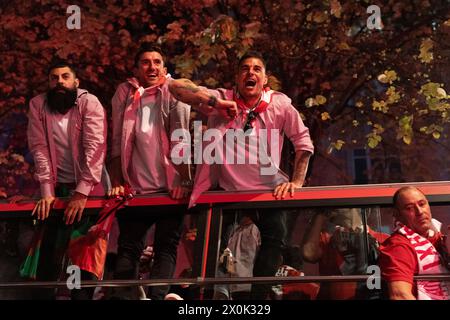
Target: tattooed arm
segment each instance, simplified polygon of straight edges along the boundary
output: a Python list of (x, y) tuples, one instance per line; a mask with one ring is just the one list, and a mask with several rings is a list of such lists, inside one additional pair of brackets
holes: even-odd
[(294, 167), (294, 171), (292, 179), (290, 182), (282, 183), (277, 186), (274, 191), (273, 194), (276, 199), (284, 199), (288, 192), (290, 193), (291, 197), (293, 197), (295, 190), (300, 188), (303, 186), (305, 179), (308, 166), (309, 160), (312, 154), (312, 153), (308, 151), (298, 150), (296, 153)]
[(217, 97), (213, 95), (205, 89), (201, 88), (196, 85), (191, 81), (187, 79), (172, 79), (169, 84), (169, 89), (172, 95), (178, 100), (193, 106), (202, 104), (203, 106), (207, 106), (210, 113), (214, 108), (220, 113), (227, 118), (234, 118), (237, 114), (237, 104), (233, 101), (228, 101)]

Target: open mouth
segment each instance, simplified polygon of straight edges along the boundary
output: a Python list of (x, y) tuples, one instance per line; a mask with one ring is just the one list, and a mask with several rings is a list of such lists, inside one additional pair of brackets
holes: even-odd
[(255, 87), (256, 85), (256, 81), (252, 79), (249, 79), (245, 81), (245, 87), (251, 89)]
[(147, 77), (152, 80), (154, 80), (158, 78), (158, 75), (155, 73), (151, 73), (147, 74)]

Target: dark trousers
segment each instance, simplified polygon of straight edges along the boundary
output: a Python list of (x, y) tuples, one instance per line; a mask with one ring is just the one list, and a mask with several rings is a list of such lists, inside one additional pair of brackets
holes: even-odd
[[(274, 276), (281, 263), (282, 250), (286, 243), (287, 226), (286, 226), (287, 212), (279, 209), (258, 209), (258, 214), (257, 218), (254, 222), (257, 226), (260, 232), (261, 240), (261, 244), (255, 263), (253, 270), (253, 277), (269, 277)], [(261, 300), (265, 299), (270, 291), (273, 284), (253, 284), (251, 291), (251, 299), (256, 299)]]
[[(63, 280), (68, 276), (65, 269), (66, 265), (64, 257), (70, 235), (73, 229), (73, 226), (67, 226), (61, 221), (61, 217), (52, 216), (41, 224), (45, 224), (45, 231), (40, 250), (39, 264), (38, 266), (36, 280), (41, 281), (50, 281)], [(31, 293), (32, 299), (41, 300), (54, 300), (56, 292), (55, 288), (32, 288)], [(95, 287), (84, 288), (71, 290), (71, 300), (92, 300)], [(96, 276), (88, 271), (81, 270), (81, 281), (86, 280), (97, 280)], [(83, 216), (82, 220), (78, 223), (74, 223), (74, 228), (83, 223), (89, 217)]]
[[(142, 208), (130, 207), (118, 211), (117, 216), (120, 232), (118, 242), (118, 253), (114, 275), (114, 279), (137, 279), (139, 259), (145, 247), (145, 239), (148, 229), (155, 223), (155, 231), (153, 248), (154, 252), (154, 260), (152, 269), (150, 273), (150, 278), (172, 278), (176, 267), (177, 249), (181, 234), (183, 229), (184, 215), (181, 213), (168, 210), (158, 212), (148, 208)], [(117, 298), (128, 299), (137, 299), (137, 287), (121, 287), (114, 290), (113, 296)], [(170, 286), (151, 286), (149, 292), (149, 297), (153, 300), (162, 300), (168, 292)]]
[[(87, 216), (85, 211), (80, 222), (75, 222), (69, 226), (65, 225), (62, 219), (62, 213), (52, 214), (47, 220), (40, 222), (39, 228), (45, 228), (41, 244), (36, 280), (47, 281), (64, 280), (67, 276), (66, 269), (66, 252), (72, 232), (86, 223), (90, 223), (95, 218)], [(50, 299), (55, 299), (56, 288), (37, 288), (31, 290), (31, 295), (33, 299), (41, 300)], [(95, 287), (84, 288), (71, 290), (71, 300), (92, 300)], [(76, 184), (57, 183), (55, 191), (57, 197), (71, 197), (71, 191), (76, 188)], [(95, 275), (87, 271), (81, 270), (81, 281), (86, 280), (98, 280)]]
[[(84, 287), (86, 288), (76, 289), (72, 289), (71, 292), (71, 300), (92, 300), (94, 294), (95, 288), (96, 287)], [(82, 270), (81, 271), (81, 279), (82, 281), (91, 280), (98, 280), (97, 277), (93, 274), (89, 272)]]

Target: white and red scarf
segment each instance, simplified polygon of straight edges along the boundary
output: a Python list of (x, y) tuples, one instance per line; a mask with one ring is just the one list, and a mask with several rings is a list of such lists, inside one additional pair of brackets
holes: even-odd
[[(238, 93), (236, 89), (233, 93), (233, 99), (237, 104), (243, 113), (245, 117), (249, 114), (247, 112), (251, 110), (257, 114), (259, 114), (265, 111), (268, 107), (272, 100), (272, 96), (274, 92), (274, 91), (269, 88), (271, 87), (265, 87), (262, 92), (261, 97), (255, 108), (251, 109), (251, 107), (247, 106), (245, 102), (242, 99), (239, 93)], [(252, 121), (252, 122), (256, 121), (256, 116)]]
[[(431, 242), (426, 238), (418, 234), (408, 227), (397, 221), (395, 231), (401, 234), (407, 238), (416, 252), (419, 269), (418, 275), (444, 274), (449, 272), (444, 265), (439, 253)], [(449, 283), (442, 281), (431, 281), (424, 280), (420, 281), (417, 281), (417, 300), (450, 300), (450, 292)], [(433, 223), (440, 223), (433, 219)]]

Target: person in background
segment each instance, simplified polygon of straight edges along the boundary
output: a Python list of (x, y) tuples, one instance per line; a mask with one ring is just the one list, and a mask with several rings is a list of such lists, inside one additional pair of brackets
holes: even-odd
[[(237, 214), (237, 221), (233, 224), (229, 226), (224, 239), (227, 245), (222, 254), (221, 260), (217, 272), (217, 277), (253, 277), (253, 271), (254, 265), (259, 248), (261, 239), (259, 230), (252, 220), (252, 214), (242, 211)], [(221, 285), (215, 285), (214, 290), (214, 299), (223, 300), (247, 300), (250, 298), (251, 284), (225, 284)]]
[(382, 278), (387, 284), (389, 298), (393, 300), (450, 300), (449, 282), (441, 281), (431, 281), (423, 280), (415, 282), (414, 275), (449, 274), (448, 263), (448, 249), (446, 245), (441, 223), (433, 218), (428, 201), (424, 193), (417, 188), (410, 186), (399, 188), (395, 193), (393, 199), (395, 226), (395, 231), (381, 246), (380, 266)]
[[(364, 249), (365, 236), (364, 238), (364, 228), (361, 216), (361, 210), (357, 208), (339, 208), (319, 212), (313, 216), (309, 225), (308, 225), (303, 238), (301, 248), (304, 261), (311, 263), (319, 263), (319, 269), (320, 275), (330, 276), (333, 275), (359, 275), (366, 274), (367, 267), (372, 264), (376, 264), (379, 254), (378, 250), (379, 244), (386, 239), (388, 235), (374, 231), (368, 226), (366, 226), (369, 248), (368, 257)], [(365, 283), (351, 282), (322, 282), (317, 299), (335, 300), (362, 299), (366, 299)]]

